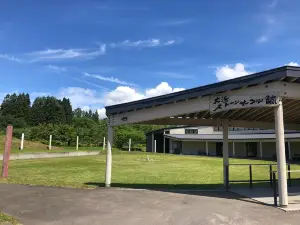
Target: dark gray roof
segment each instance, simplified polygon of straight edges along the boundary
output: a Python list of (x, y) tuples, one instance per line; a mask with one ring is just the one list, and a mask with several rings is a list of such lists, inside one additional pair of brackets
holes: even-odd
[(223, 92), (238, 89), (245, 87), (258, 85), (258, 84), (281, 80), (289, 82), (289, 77), (298, 78), (295, 82), (300, 82), (300, 67), (283, 66), (281, 67), (269, 70), (238, 78), (194, 88), (174, 93), (156, 97), (141, 100), (132, 102), (115, 105), (106, 107), (106, 114), (111, 115), (150, 107), (181, 101), (188, 99), (192, 99), (201, 96), (205, 96)]
[[(221, 134), (167, 134), (164, 136), (180, 140), (221, 140), (223, 139), (223, 135)], [(250, 140), (269, 139), (275, 139), (275, 135), (274, 133), (272, 134), (229, 134), (229, 140)], [(286, 139), (295, 139), (300, 138), (300, 133), (286, 133), (285, 136)]]

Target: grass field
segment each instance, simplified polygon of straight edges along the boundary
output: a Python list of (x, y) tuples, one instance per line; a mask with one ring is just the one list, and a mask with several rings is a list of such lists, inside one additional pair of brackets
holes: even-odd
[(9, 224), (14, 225), (20, 225), (19, 221), (16, 219), (12, 217), (7, 215), (0, 212), (0, 225), (11, 225)]
[[(11, 154), (28, 153), (42, 152), (65, 152), (76, 151), (76, 147), (58, 147), (52, 146), (52, 147), (51, 151), (47, 150), (47, 145), (45, 145), (39, 142), (27, 141), (26, 139), (24, 142), (24, 147), (23, 152), (19, 150), (20, 143), (20, 139), (14, 138), (13, 137), (12, 144)], [(102, 150), (102, 147), (81, 147), (80, 146), (79, 151), (97, 151)], [(0, 154), (2, 154), (4, 150), (4, 144), (5, 136), (0, 134)]]
[[(113, 156), (112, 186), (140, 188), (179, 188), (183, 189), (190, 188), (215, 188), (222, 187), (223, 178), (222, 171), (222, 158), (199, 156), (185, 156), (165, 154), (155, 154), (131, 152), (115, 152)], [(11, 161), (9, 165), (9, 179), (0, 181), (1, 182), (39, 185), (54, 186), (89, 187), (104, 186), (105, 170), (105, 154), (95, 156), (75, 157), (28, 160), (19, 160)], [(230, 168), (230, 179), (249, 179), (249, 173), (248, 166)], [(253, 166), (253, 179), (269, 179), (268, 166), (262, 167), (257, 167)], [(241, 159), (230, 159), (230, 163), (270, 163), (269, 161), (265, 161)], [(299, 165), (293, 165), (291, 169), (300, 169)], [(146, 155), (149, 155), (150, 160), (148, 161)]]

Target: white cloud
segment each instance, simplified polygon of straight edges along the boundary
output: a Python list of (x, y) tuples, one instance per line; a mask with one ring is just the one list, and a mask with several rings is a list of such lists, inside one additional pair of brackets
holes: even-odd
[(81, 49), (77, 48), (71, 49), (49, 49), (38, 51), (33, 52), (31, 53), (26, 54), (33, 59), (30, 60), (31, 62), (40, 61), (63, 60), (74, 59), (92, 59), (98, 56), (103, 55), (106, 53), (106, 46), (107, 45), (104, 44), (100, 45), (99, 49)]
[(63, 98), (64, 97), (69, 98), (72, 104), (73, 108), (82, 107), (88, 107), (93, 108), (101, 105), (105, 102), (104, 101), (101, 95), (96, 92), (95, 90), (78, 87), (69, 87), (65, 88), (62, 88), (56, 96), (59, 98)]
[(99, 113), (99, 118), (102, 119), (106, 118), (106, 112), (105, 108), (100, 108), (102, 109), (97, 109), (98, 115)]
[(300, 65), (298, 63), (294, 62), (291, 62), (286, 65), (290, 66), (294, 66), (299, 67)]
[[(148, 89), (141, 93), (130, 87), (122, 86), (117, 87), (116, 89), (104, 95), (104, 106), (106, 106), (124, 103), (138, 100), (157, 96), (176, 92), (181, 91), (186, 89), (182, 88), (173, 88), (166, 82), (162, 82), (154, 88)], [(104, 118), (106, 117), (105, 112), (105, 108), (101, 108), (97, 110), (100, 115), (101, 113), (100, 118)]]
[(180, 19), (178, 20), (172, 20), (163, 22), (158, 25), (160, 26), (179, 26), (191, 23), (195, 20), (191, 19)]
[(13, 56), (10, 56), (6, 54), (0, 54), (0, 59), (4, 59), (17, 62), (19, 63), (23, 61), (22, 60)]
[(264, 43), (268, 41), (270, 39), (265, 35), (260, 36), (257, 40), (256, 39), (257, 43)]
[(220, 67), (217, 68), (216, 75), (218, 81), (222, 81), (239, 77), (251, 74), (253, 72), (247, 71), (246, 72), (245, 68), (244, 64), (240, 63), (237, 63), (236, 65), (232, 67), (228, 65), (227, 65)]
[(137, 85), (129, 82), (128, 82), (117, 79), (119, 78), (111, 77), (106, 77), (101, 75), (95, 74), (84, 73), (84, 76), (89, 77), (90, 77), (104, 81), (106, 81), (119, 84), (124, 85), (135, 86)]
[(176, 79), (194, 79), (195, 77), (191, 75), (181, 74), (182, 73), (166, 72), (157, 72), (157, 74), (161, 76), (168, 77)]
[(123, 48), (127, 47), (146, 48), (152, 47), (169, 46), (175, 44), (181, 41), (177, 40), (173, 40), (175, 39), (169, 40), (162, 40), (153, 38), (153, 39), (142, 40), (134, 41), (126, 40), (122, 42), (115, 43), (111, 43), (110, 46), (110, 47), (114, 48), (123, 47)]
[(145, 90), (145, 94), (146, 98), (151, 97), (160, 96), (158, 95), (163, 95), (167, 94), (184, 90), (184, 88), (174, 88), (174, 89), (166, 82), (162, 82), (154, 88)]
[(65, 72), (68, 70), (64, 67), (61, 67), (53, 65), (47, 65), (46, 68), (48, 68), (48, 69), (53, 71), (57, 73)]
[(89, 82), (84, 80), (73, 77), (73, 79), (78, 81), (89, 85), (94, 86), (101, 89), (101, 90), (108, 91), (109, 91), (109, 89), (105, 87), (98, 85), (94, 83)]

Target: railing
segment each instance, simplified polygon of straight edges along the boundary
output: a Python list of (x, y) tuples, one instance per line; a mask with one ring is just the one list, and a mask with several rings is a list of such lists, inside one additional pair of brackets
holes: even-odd
[[(229, 184), (232, 183), (242, 183), (249, 182), (249, 187), (252, 188), (253, 188), (253, 182), (269, 182), (271, 187), (272, 185), (273, 187), (273, 176), (272, 178), (273, 170), (273, 166), (277, 166), (277, 164), (230, 164), (226, 166), (226, 171), (225, 175), (226, 183), (226, 189), (229, 189)], [(230, 172), (229, 169), (230, 166), (248, 166), (249, 168), (249, 179), (247, 180), (230, 180), (229, 177)], [(252, 170), (253, 166), (269, 166), (269, 176), (270, 176), (268, 180), (259, 179), (257, 180), (253, 180), (253, 172)], [(288, 177), (289, 185), (291, 185), (291, 178), (290, 173), (288, 173)], [(289, 163), (288, 165), (287, 163), (288, 171), (291, 171), (291, 167)]]
[[(270, 171), (270, 174), (272, 174), (273, 191), (274, 203), (275, 206), (278, 206), (277, 198), (278, 196), (278, 191), (277, 184), (276, 173), (279, 171)], [(296, 172), (300, 173), (300, 170), (290, 170), (290, 166), (288, 164), (289, 168), (286, 172), (288, 173), (288, 187), (291, 187), (292, 185), (291, 181), (292, 181), (291, 177), (291, 173), (298, 173)]]

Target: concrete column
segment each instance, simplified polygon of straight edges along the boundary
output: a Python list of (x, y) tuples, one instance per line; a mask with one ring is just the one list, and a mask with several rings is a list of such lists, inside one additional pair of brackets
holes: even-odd
[(79, 148), (79, 136), (77, 136), (76, 143), (76, 150), (80, 149)]
[(233, 155), (231, 156), (235, 157), (236, 154), (235, 149), (235, 142), (233, 140), (232, 144), (233, 148)]
[(154, 152), (154, 132), (152, 132), (152, 152)]
[(113, 137), (113, 128), (110, 126), (108, 126), (108, 137), (107, 144), (106, 161), (106, 168), (105, 181), (105, 185), (106, 187), (110, 187), (111, 183), (111, 179), (112, 161), (112, 155)]
[(105, 136), (103, 139), (103, 152), (105, 149), (106, 144), (105, 140)]
[(155, 154), (157, 149), (156, 148), (156, 140), (154, 140), (154, 152)]
[(226, 168), (229, 164), (229, 157), (228, 148), (229, 150), (228, 143), (228, 130), (229, 124), (228, 126), (228, 121), (223, 121), (223, 174), (224, 186), (226, 186)]
[(22, 133), (21, 137), (21, 141), (20, 150), (23, 150), (24, 146), (24, 133)]
[(129, 149), (128, 149), (130, 153), (131, 149), (131, 137), (129, 140)]
[(274, 108), (275, 120), (276, 145), (277, 160), (278, 180), (279, 203), (279, 206), (286, 207), (288, 204), (287, 180), (286, 173), (286, 164), (285, 147), (284, 126), (283, 113), (283, 109), (282, 102), (280, 101), (278, 106)]
[(288, 148), (289, 156), (289, 160), (292, 160), (292, 155), (291, 148), (290, 141), (288, 141)]
[(260, 143), (259, 141), (259, 148), (260, 156), (261, 160), (263, 157), (263, 147), (261, 146), (263, 146), (261, 141)]
[(206, 154), (208, 157), (209, 153), (208, 141), (206, 141)]
[(49, 144), (48, 149), (51, 150), (52, 146), (52, 135), (50, 135), (49, 138)]
[(166, 139), (164, 135), (163, 140), (163, 153), (165, 153), (165, 145)]

